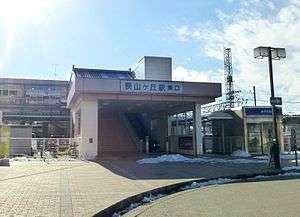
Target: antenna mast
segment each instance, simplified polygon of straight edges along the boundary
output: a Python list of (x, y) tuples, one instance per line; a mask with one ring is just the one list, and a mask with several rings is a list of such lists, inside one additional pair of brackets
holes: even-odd
[(231, 48), (225, 48), (224, 51), (224, 68), (225, 82), (225, 86), (226, 102), (227, 106), (225, 107), (234, 108), (234, 103), (235, 95), (234, 97), (233, 79), (232, 61), (232, 57)]

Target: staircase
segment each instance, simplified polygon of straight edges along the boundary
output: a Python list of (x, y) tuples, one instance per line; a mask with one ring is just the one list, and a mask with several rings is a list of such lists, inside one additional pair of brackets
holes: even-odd
[(135, 134), (139, 140), (144, 140), (146, 136), (150, 135), (145, 125), (144, 119), (143, 118), (141, 114), (135, 113), (127, 113), (125, 116), (128, 121), (130, 124), (135, 133)]
[(157, 150), (154, 146), (157, 142), (151, 138), (150, 130), (148, 126), (144, 117), (139, 113), (129, 113), (125, 114), (126, 121), (131, 129), (130, 132), (134, 131), (134, 135), (138, 141), (143, 140), (145, 143), (145, 137), (148, 136), (149, 136), (149, 151), (152, 152), (156, 152)]
[(135, 143), (131, 137), (129, 131), (124, 122), (119, 114), (113, 111), (100, 111), (99, 118), (99, 155), (117, 156), (122, 155), (120, 156), (132, 155), (137, 154), (139, 151)]

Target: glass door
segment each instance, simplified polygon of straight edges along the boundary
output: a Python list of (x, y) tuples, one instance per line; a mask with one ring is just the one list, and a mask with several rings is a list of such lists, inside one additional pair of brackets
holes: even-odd
[(259, 123), (249, 123), (247, 124), (248, 142), (248, 149), (249, 153), (261, 154), (262, 153), (261, 138), (261, 124)]

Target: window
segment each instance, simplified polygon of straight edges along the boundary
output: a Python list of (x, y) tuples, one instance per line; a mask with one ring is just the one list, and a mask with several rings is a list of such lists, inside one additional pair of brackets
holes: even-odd
[(16, 96), (18, 92), (15, 90), (10, 90), (9, 93), (10, 96)]
[(193, 133), (193, 113), (192, 111), (188, 111), (188, 112), (179, 113), (171, 116), (172, 127), (171, 128), (171, 133), (172, 135), (185, 136), (191, 136)]
[(8, 96), (8, 90), (2, 90), (2, 95), (4, 96)]

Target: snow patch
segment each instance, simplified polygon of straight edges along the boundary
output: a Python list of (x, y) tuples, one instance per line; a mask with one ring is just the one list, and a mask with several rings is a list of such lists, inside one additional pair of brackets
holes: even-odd
[[(288, 152), (283, 152), (283, 154), (291, 155), (295, 155), (295, 151), (292, 151)], [(300, 151), (297, 151), (297, 154), (300, 155)]]
[(151, 194), (150, 193), (149, 197), (144, 197), (142, 200), (143, 203), (148, 203), (158, 199), (164, 196), (163, 194), (159, 194), (155, 196)]
[(250, 155), (248, 152), (240, 150), (236, 150), (238, 151), (234, 151), (231, 155), (231, 156), (236, 157), (251, 157), (251, 153)]
[(281, 169), (284, 171), (290, 171), (299, 170), (300, 172), (300, 166), (288, 166)]
[(48, 162), (65, 161), (74, 161), (78, 160), (69, 156), (60, 156), (56, 158), (52, 157), (47, 157), (43, 158), (37, 157), (25, 156), (21, 156), (23, 157), (14, 157), (9, 159), (10, 162), (12, 163), (16, 163), (33, 162), (44, 162), (44, 161)]
[(239, 179), (220, 178), (216, 179), (214, 179), (204, 182), (193, 182), (192, 184), (182, 187), (181, 190), (186, 190), (190, 189), (199, 188), (212, 185), (216, 185), (228, 183), (235, 181), (239, 181)]
[(174, 154), (170, 155), (162, 155), (157, 157), (151, 158), (146, 158), (136, 161), (140, 164), (155, 164), (165, 162), (189, 162), (193, 161), (193, 159), (185, 157), (179, 154)]
[(154, 195), (150, 194), (149, 196), (145, 196), (141, 201), (142, 202), (131, 203), (128, 207), (121, 211), (117, 213), (115, 213), (111, 216), (114, 217), (119, 217), (137, 207), (143, 204), (149, 203), (154, 201), (164, 196), (163, 194)]
[(253, 157), (254, 159), (263, 160), (269, 160), (269, 156), (267, 155), (260, 155), (262, 156), (257, 156)]
[[(295, 159), (295, 154), (284, 152), (286, 153), (281, 154), (280, 157), (282, 160), (291, 160)], [(269, 156), (267, 155), (260, 155), (262, 156), (257, 156), (253, 157), (254, 159), (263, 160), (268, 160), (269, 158)], [(299, 159), (300, 157), (300, 152), (299, 154)]]
[(138, 164), (156, 164), (166, 162), (176, 162), (195, 163), (233, 163), (240, 164), (247, 163), (264, 163), (268, 162), (264, 160), (252, 159), (242, 159), (244, 158), (231, 159), (217, 158), (207, 157), (189, 158), (179, 154), (172, 154), (170, 155), (162, 155), (157, 157), (149, 158), (145, 158), (137, 161)]

